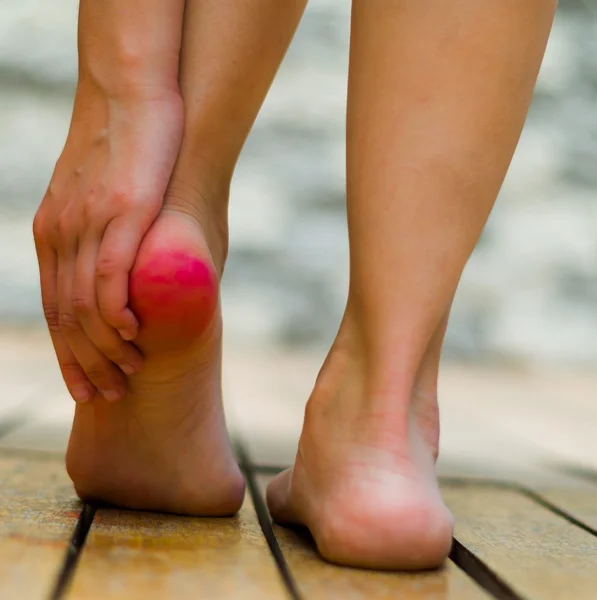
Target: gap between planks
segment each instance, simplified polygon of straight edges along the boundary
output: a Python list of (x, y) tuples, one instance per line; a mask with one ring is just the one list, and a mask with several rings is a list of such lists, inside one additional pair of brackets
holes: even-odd
[(95, 516), (96, 508), (84, 503), (68, 547), (67, 548), (63, 563), (57, 577), (55, 585), (48, 600), (61, 600), (65, 595), (74, 574)]
[(266, 539), (269, 548), (288, 593), (292, 600), (302, 600), (296, 583), (284, 556), (274, 532), (267, 507), (261, 494), (256, 479), (256, 470), (250, 461), (248, 456), (241, 442), (235, 440), (235, 448), (240, 466), (245, 476), (249, 493), (253, 502), (258, 519), (259, 524)]
[(58, 579), (63, 571), (68, 555), (76, 556), (85, 525), (81, 518), (81, 504), (75, 497), (61, 461), (54, 455), (36, 452), (30, 453), (0, 449), (0, 480), (3, 484), (0, 496), (0, 550), (1, 560), (0, 595), (4, 598), (47, 598), (57, 586)]
[[(87, 504), (83, 504), (64, 557), (50, 595), (50, 600), (60, 600), (63, 596), (73, 575), (77, 563), (95, 514), (95, 509)], [(30, 424), (34, 419), (29, 411), (17, 409), (5, 415), (0, 422), (0, 440), (4, 437), (25, 425)], [(7, 448), (1, 450), (3, 455), (33, 455), (39, 459), (55, 459), (57, 454), (38, 450), (24, 450)]]

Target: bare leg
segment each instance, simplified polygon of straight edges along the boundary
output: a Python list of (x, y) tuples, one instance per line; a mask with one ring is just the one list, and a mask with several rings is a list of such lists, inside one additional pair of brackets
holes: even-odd
[(267, 494), (270, 508), (277, 521), (305, 523), (310, 529), (323, 556), (334, 562), (384, 568), (423, 568), (441, 564), (451, 545), (452, 519), (440, 496), (434, 470), (439, 434), (436, 384), (439, 358), (450, 304), (462, 271), (495, 200), (510, 161), (523, 124), (555, 10), (555, 1), (535, 0), (480, 3), (475, 0), (400, 2), (388, 0), (353, 0), (347, 141), (348, 211), (351, 252), (351, 280), (347, 308), (339, 332), (309, 400), (295, 467), (274, 479)]
[(230, 450), (221, 403), (220, 365), (221, 357), (221, 319), (217, 289), (227, 253), (227, 207), (229, 186), (236, 160), (303, 11), (304, 2), (279, 2), (275, 0), (186, 0), (180, 82), (185, 108), (185, 125), (182, 145), (162, 210), (140, 246), (130, 281), (130, 303), (141, 324), (136, 342), (145, 356), (144, 370), (129, 378), (128, 393), (120, 403), (97, 402), (77, 405), (66, 465), (81, 497), (99, 499), (129, 507), (207, 515), (221, 515), (235, 512), (243, 502), (244, 482)]

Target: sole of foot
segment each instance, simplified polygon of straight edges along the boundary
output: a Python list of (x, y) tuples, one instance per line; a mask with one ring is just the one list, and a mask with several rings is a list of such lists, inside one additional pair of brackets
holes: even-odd
[(309, 529), (321, 555), (330, 562), (350, 566), (379, 569), (416, 570), (435, 568), (442, 564), (452, 547), (453, 518), (441, 498), (435, 473), (439, 429), (437, 403), (434, 397), (411, 401), (408, 410), (395, 410), (396, 401), (373, 407), (366, 401), (368, 386), (355, 351), (345, 351), (345, 342), (342, 349), (332, 348), (309, 400), (294, 467), (276, 476), (267, 489), (267, 503), (274, 520), (281, 524), (301, 524)]
[(140, 323), (139, 334), (135, 342), (146, 357), (142, 371), (128, 378), (128, 392), (124, 399), (111, 404), (98, 396), (91, 402), (77, 405), (66, 458), (67, 469), (80, 497), (87, 501), (99, 501), (127, 508), (206, 516), (224, 516), (236, 513), (244, 500), (245, 483), (232, 452), (226, 428), (221, 396), (221, 317), (219, 305), (218, 278), (201, 225), (193, 216), (180, 211), (170, 211), (166, 206), (142, 242), (130, 279), (130, 304)]

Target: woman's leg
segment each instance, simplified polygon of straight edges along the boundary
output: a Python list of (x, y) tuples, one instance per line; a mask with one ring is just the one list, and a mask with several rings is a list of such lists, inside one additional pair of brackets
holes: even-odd
[(351, 277), (347, 308), (339, 332), (309, 400), (295, 467), (272, 482), (268, 496), (270, 510), (279, 521), (301, 521), (310, 528), (322, 554), (332, 561), (361, 566), (396, 568), (419, 568), (438, 565), (449, 552), (453, 521), (439, 494), (434, 470), (439, 434), (436, 387), (439, 357), (450, 305), (462, 271), (489, 214), (509, 164), (525, 118), (555, 10), (555, 0), (480, 2), (475, 0), (429, 1), (353, 0), (347, 131), (347, 182)]
[(221, 319), (217, 289), (227, 251), (227, 205), (230, 180), (239, 153), (302, 14), (305, 1), (251, 0), (187, 0), (183, 36), (180, 82), (185, 108), (185, 121), (182, 145), (170, 182), (162, 211), (141, 244), (130, 278), (130, 305), (141, 323), (136, 343), (145, 355), (142, 372), (129, 378), (127, 396), (117, 404), (98, 401), (77, 405), (66, 465), (80, 495), (129, 507), (197, 514), (226, 514), (236, 512), (244, 498), (244, 482), (230, 450), (221, 403), (220, 367), (221, 353)]

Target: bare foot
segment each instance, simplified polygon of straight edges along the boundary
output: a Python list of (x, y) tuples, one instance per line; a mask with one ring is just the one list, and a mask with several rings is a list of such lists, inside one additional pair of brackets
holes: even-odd
[(221, 318), (218, 295), (218, 282), (221, 265), (216, 268), (202, 227), (191, 211), (173, 210), (167, 203), (143, 241), (130, 280), (130, 305), (140, 321), (140, 332), (135, 342), (146, 356), (142, 372), (129, 377), (127, 395), (123, 400), (111, 403), (98, 396), (92, 402), (77, 405), (67, 456), (67, 468), (81, 499), (99, 500), (125, 507), (205, 516), (234, 514), (240, 507), (244, 497), (244, 480), (234, 459), (227, 434), (221, 399)]
[(387, 389), (381, 389), (367, 373), (370, 368), (349, 320), (345, 318), (339, 334), (321, 371), (307, 406), (305, 421), (294, 468), (283, 472), (272, 481), (268, 489), (267, 502), (273, 518), (280, 523), (301, 523), (309, 528), (323, 557), (333, 562), (354, 566), (390, 569), (419, 569), (436, 567), (446, 558), (451, 546), (453, 519), (440, 496), (435, 475), (439, 430), (436, 395), (421, 392), (403, 402)]

